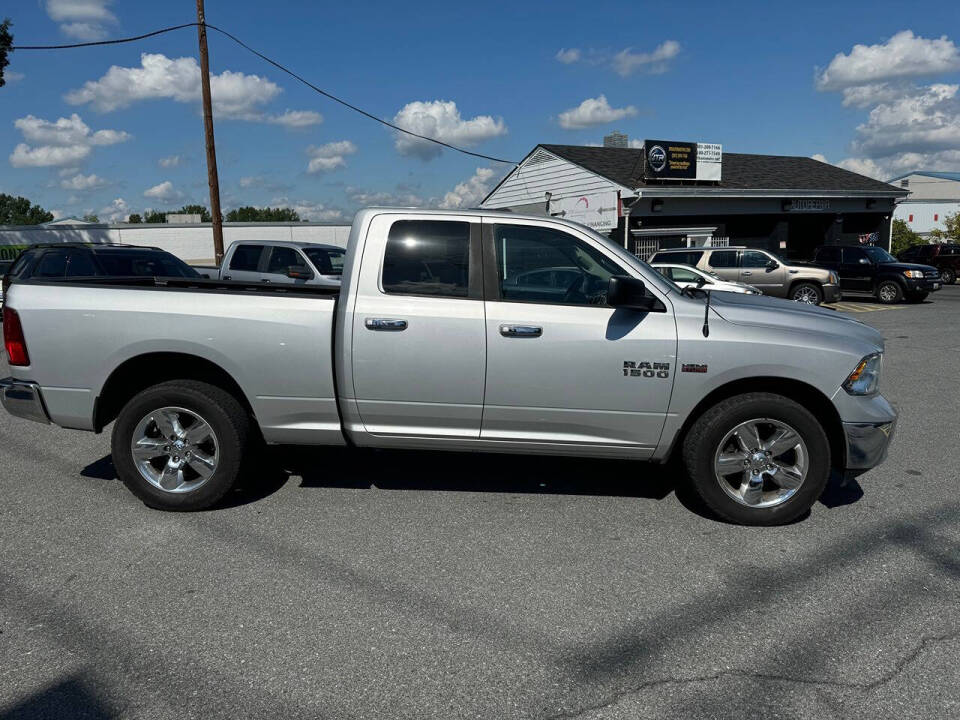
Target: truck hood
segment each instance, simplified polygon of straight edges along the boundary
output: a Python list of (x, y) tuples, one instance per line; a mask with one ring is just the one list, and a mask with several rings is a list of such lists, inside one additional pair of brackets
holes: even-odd
[(887, 271), (902, 272), (908, 270), (921, 270), (926, 274), (938, 272), (937, 268), (929, 265), (903, 262), (897, 261), (899, 262), (881, 263), (880, 268)]
[(882, 350), (884, 343), (882, 334), (870, 326), (835, 311), (820, 307), (766, 296), (728, 293), (713, 293), (710, 305), (723, 319), (734, 324), (771, 327), (836, 335), (848, 338), (855, 338)]

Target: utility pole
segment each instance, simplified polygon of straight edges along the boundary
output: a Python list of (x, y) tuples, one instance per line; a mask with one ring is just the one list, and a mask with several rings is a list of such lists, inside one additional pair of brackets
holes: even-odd
[(198, 35), (201, 72), (202, 97), (210, 202), (215, 260), (217, 267), (221, 264), (224, 252), (221, 209), (213, 124), (206, 25), (205, 21), (204, 0), (197, 0)]

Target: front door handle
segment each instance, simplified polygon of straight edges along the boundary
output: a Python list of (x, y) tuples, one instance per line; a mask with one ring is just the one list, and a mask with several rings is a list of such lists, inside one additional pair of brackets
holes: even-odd
[(752, 272), (750, 271), (743, 271), (742, 275), (752, 275)]
[(264, 283), (269, 283), (272, 281), (269, 279), (261, 279), (261, 282)]
[(502, 336), (509, 337), (535, 338), (541, 336), (543, 331), (542, 327), (526, 325), (505, 325), (500, 325), (500, 332)]
[(223, 278), (225, 280), (230, 280), (233, 278), (229, 275), (224, 275)]
[(365, 325), (369, 330), (380, 331), (402, 331), (406, 329), (408, 325), (407, 320), (397, 319), (373, 318), (365, 318)]

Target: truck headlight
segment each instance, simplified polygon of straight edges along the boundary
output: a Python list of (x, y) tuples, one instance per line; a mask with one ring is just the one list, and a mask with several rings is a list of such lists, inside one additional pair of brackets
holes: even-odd
[(903, 273), (906, 277), (914, 279), (923, 279), (924, 275), (923, 271), (919, 270), (905, 270)]
[(839, 277), (837, 273), (832, 271), (829, 274), (829, 280), (830, 284), (838, 284), (839, 282)]
[(874, 394), (878, 391), (882, 361), (882, 354), (876, 353), (864, 357), (843, 383), (843, 388), (848, 394), (862, 396)]

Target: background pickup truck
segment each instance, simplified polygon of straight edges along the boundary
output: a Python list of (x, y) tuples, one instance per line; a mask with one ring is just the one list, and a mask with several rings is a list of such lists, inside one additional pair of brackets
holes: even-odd
[[(112, 451), (117, 472), (132, 491), (151, 507), (179, 510), (211, 507), (233, 486), (253, 442), (579, 455), (663, 462), (681, 455), (691, 488), (707, 507), (723, 518), (740, 523), (773, 524), (790, 521), (808, 510), (822, 492), (831, 469), (859, 473), (883, 461), (897, 415), (878, 391), (884, 340), (875, 330), (824, 309), (760, 296), (681, 289), (647, 265), (588, 228), (557, 219), (482, 211), (459, 212), (370, 209), (358, 212), (351, 230), (340, 289), (184, 278), (27, 280), (11, 286), (4, 311), (4, 338), (13, 377), (0, 381), (2, 404), (14, 415), (97, 433), (113, 422)], [(637, 464), (636, 482), (644, 482), (644, 465)]]
[(869, 296), (877, 298), (881, 303), (890, 304), (903, 301), (920, 302), (927, 298), (930, 292), (940, 291), (941, 285), (938, 270), (932, 266), (900, 262), (880, 247), (873, 246), (822, 246), (816, 249), (814, 263), (839, 274), (842, 291), (844, 296)]

